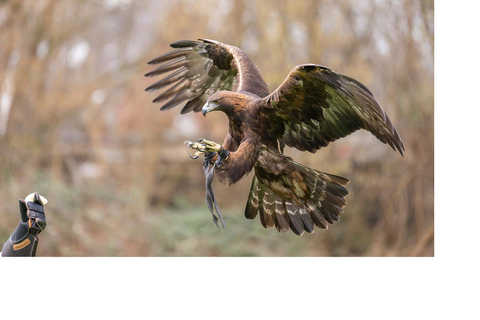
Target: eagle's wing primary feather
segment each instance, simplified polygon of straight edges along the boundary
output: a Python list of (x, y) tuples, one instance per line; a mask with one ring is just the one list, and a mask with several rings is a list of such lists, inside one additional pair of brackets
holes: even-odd
[(362, 84), (356, 80), (340, 74), (320, 65), (307, 64), (296, 66), (292, 70), (282, 84), (271, 94), (264, 98), (266, 108), (273, 112), (272, 125), (280, 140), (290, 147), (294, 147), (300, 150), (314, 152), (322, 147), (359, 129), (365, 129), (369, 131), (381, 141), (388, 144), (403, 155), (404, 145), (397, 131), (384, 111), (375, 100), (371, 92)]
[(156, 91), (170, 87), (162, 92), (153, 102), (160, 103), (165, 103), (160, 110), (168, 110), (188, 100), (181, 112), (182, 114), (192, 111), (199, 112), (209, 96), (218, 91), (224, 90), (229, 91), (247, 91), (262, 97), (266, 96), (269, 92), (266, 84), (263, 80), (257, 68), (239, 48), (211, 40), (199, 39), (200, 41), (181, 40), (170, 44), (175, 50), (163, 54), (147, 63), (153, 65), (160, 64), (157, 68), (144, 76), (152, 77), (169, 74), (145, 89), (148, 91)]

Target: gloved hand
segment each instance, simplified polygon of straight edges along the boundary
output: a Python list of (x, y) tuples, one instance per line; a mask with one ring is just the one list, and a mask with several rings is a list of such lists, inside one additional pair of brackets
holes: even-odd
[(43, 206), (47, 204), (48, 200), (42, 196), (35, 192), (35, 193), (30, 194), (23, 200), (19, 200), (21, 217), (22, 221), (26, 221), (25, 218), (27, 218), (28, 222), (29, 228), (33, 229), (38, 230), (38, 234), (45, 229), (46, 225), (46, 220)]
[(46, 228), (46, 219), (44, 209), (44, 205), (48, 202), (47, 199), (37, 193), (31, 193), (23, 200), (19, 200), (20, 212), (21, 221), (8, 240), (3, 246), (1, 256), (35, 256), (38, 239), (37, 235)]

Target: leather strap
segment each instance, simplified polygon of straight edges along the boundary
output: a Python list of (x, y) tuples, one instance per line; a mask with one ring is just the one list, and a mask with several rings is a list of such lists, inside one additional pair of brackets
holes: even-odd
[(215, 164), (211, 165), (211, 159), (215, 156), (215, 152), (211, 152), (205, 155), (205, 159), (203, 163), (203, 168), (206, 180), (206, 200), (209, 210), (212, 214), (214, 223), (218, 226), (218, 220), (220, 220), (222, 224), (223, 228), (226, 228), (226, 223), (223, 219), (221, 211), (217, 204), (215, 196), (214, 191), (211, 185), (213, 181), (215, 170), (215, 168), (220, 167), (223, 163), (228, 157), (230, 152), (222, 148), (222, 150), (218, 154)]

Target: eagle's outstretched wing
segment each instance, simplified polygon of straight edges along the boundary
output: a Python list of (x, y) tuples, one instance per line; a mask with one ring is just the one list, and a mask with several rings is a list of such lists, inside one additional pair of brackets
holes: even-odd
[(152, 77), (170, 73), (147, 88), (146, 91), (157, 91), (172, 85), (152, 101), (158, 103), (166, 102), (160, 110), (168, 110), (184, 102), (188, 101), (181, 111), (182, 114), (192, 111), (199, 112), (209, 96), (218, 91), (224, 90), (231, 91), (245, 91), (264, 97), (269, 94), (268, 88), (258, 69), (245, 54), (239, 48), (211, 40), (199, 39), (200, 41), (181, 40), (170, 44), (175, 50), (165, 53), (147, 63), (161, 65), (144, 76)]
[(271, 94), (264, 98), (265, 105), (269, 112), (273, 114), (270, 125), (277, 135), (279, 139), (289, 146), (304, 151), (314, 152), (322, 147), (359, 129), (366, 129), (381, 141), (388, 144), (403, 155), (404, 145), (397, 131), (384, 111), (375, 100), (371, 92), (362, 84), (356, 80), (346, 76), (338, 74), (323, 66), (311, 64), (306, 64), (295, 67), (280, 86)]

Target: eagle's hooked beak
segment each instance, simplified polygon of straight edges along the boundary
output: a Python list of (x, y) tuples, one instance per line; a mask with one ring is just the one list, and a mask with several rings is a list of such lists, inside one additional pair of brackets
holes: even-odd
[(218, 105), (212, 102), (207, 102), (202, 108), (202, 113), (205, 117), (206, 115), (206, 114), (214, 110), (217, 106)]

